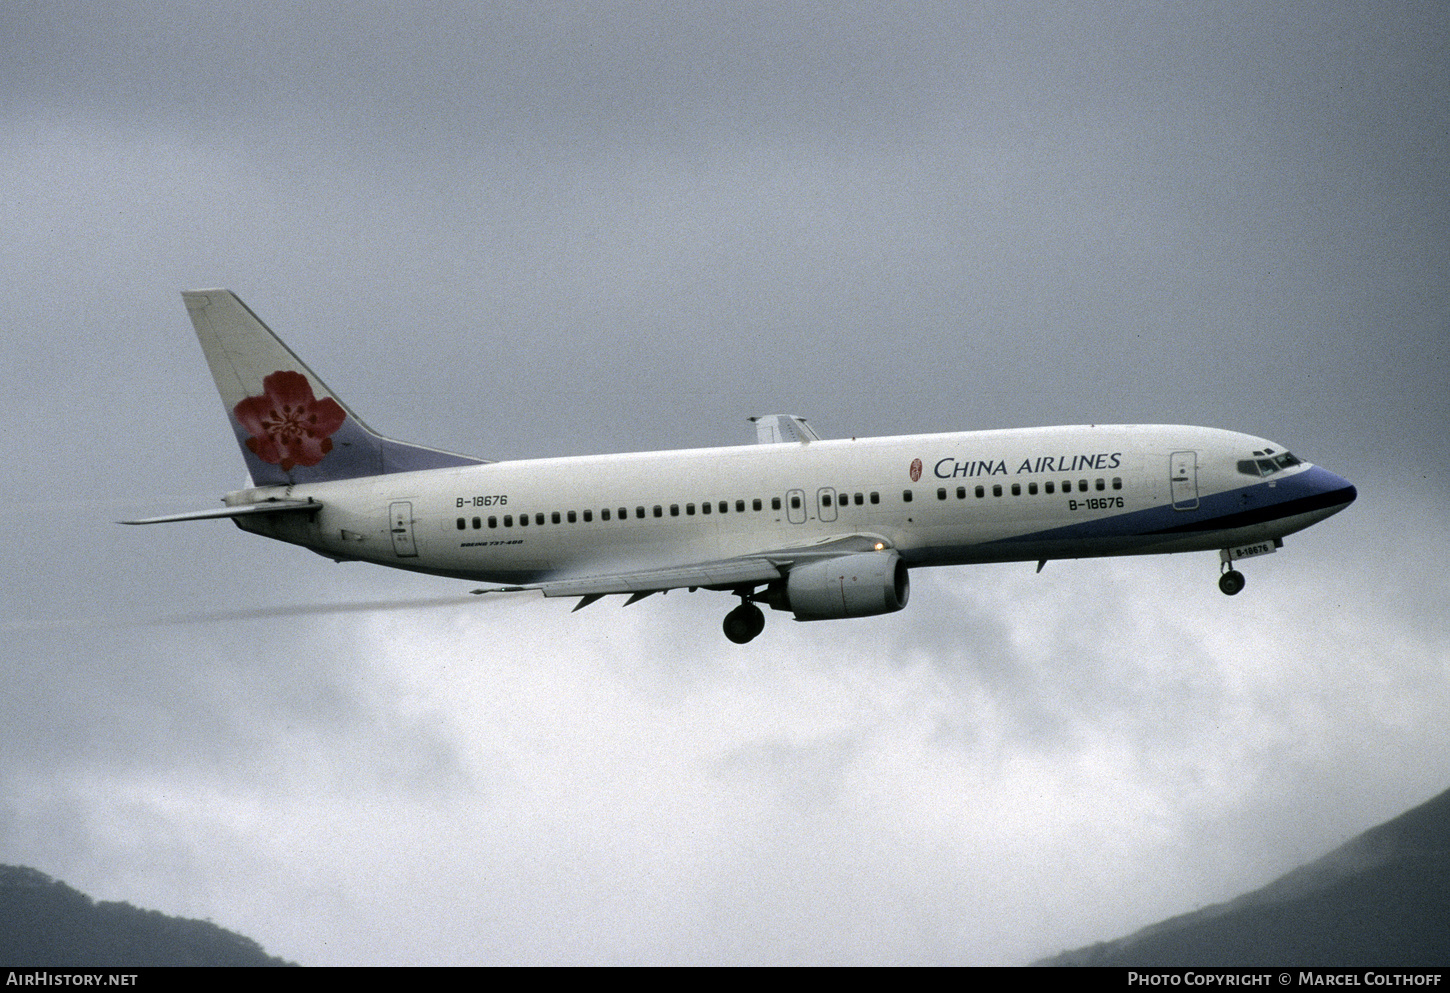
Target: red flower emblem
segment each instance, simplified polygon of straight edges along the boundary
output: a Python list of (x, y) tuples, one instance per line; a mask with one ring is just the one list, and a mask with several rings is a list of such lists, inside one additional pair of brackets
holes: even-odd
[(914, 482), (918, 482), (922, 474), (923, 465), (920, 459), (914, 459), (910, 465), (909, 470), (910, 479)]
[(233, 407), (236, 417), (252, 436), (245, 441), (247, 448), (265, 463), (280, 464), (282, 471), (289, 471), (296, 466), (316, 466), (333, 448), (331, 437), (345, 421), (346, 413), (332, 397), (316, 398), (306, 377), (295, 371), (277, 371), (264, 378), (262, 395), (248, 397)]

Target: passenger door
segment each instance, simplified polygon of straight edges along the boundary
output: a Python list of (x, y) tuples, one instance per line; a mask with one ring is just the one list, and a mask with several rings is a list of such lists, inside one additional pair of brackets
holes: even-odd
[(1173, 509), (1180, 511), (1196, 510), (1199, 506), (1199, 498), (1196, 477), (1196, 451), (1179, 451), (1171, 454), (1170, 481)]

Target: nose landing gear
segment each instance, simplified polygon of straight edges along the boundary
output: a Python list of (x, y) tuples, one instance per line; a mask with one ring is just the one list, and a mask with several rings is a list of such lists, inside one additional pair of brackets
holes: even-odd
[(1227, 568), (1222, 574), (1218, 584), (1221, 591), (1227, 595), (1232, 596), (1240, 593), (1246, 584), (1246, 580), (1243, 574), (1231, 568)]
[(724, 633), (729, 640), (737, 644), (745, 644), (752, 640), (763, 631), (765, 624), (763, 612), (753, 603), (743, 596), (741, 604), (726, 615), (723, 624)]
[(1236, 560), (1273, 553), (1283, 546), (1283, 538), (1273, 537), (1248, 544), (1220, 549), (1221, 572), (1219, 587), (1224, 594), (1231, 596), (1236, 595), (1244, 589), (1246, 582), (1245, 577), (1233, 567)]
[[(1242, 591), (1246, 584), (1244, 575), (1233, 568), (1235, 549), (1227, 548), (1220, 550), (1221, 574), (1218, 585), (1220, 589), (1225, 595), (1233, 596)], [(1273, 551), (1272, 547), (1268, 550)]]

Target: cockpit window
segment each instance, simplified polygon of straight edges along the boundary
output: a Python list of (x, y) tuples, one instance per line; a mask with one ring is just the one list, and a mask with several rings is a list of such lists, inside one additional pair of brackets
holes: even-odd
[[(1237, 471), (1242, 474), (1263, 477), (1269, 476), (1282, 470), (1301, 464), (1301, 460), (1290, 453), (1284, 452), (1270, 457), (1259, 457), (1252, 459), (1245, 459), (1237, 462)], [(1267, 455), (1267, 453), (1254, 453), (1259, 456)]]

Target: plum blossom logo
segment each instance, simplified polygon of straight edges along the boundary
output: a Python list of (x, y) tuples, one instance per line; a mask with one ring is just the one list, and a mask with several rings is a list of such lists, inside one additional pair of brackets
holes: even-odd
[(909, 474), (912, 482), (918, 482), (921, 478), (923, 466), (919, 458), (912, 461), (909, 468)]
[(265, 377), (263, 394), (245, 398), (233, 408), (236, 417), (251, 435), (245, 442), (246, 448), (264, 462), (279, 465), (283, 471), (290, 471), (296, 466), (315, 466), (333, 449), (331, 437), (345, 421), (346, 415), (341, 406), (331, 397), (317, 399), (306, 377), (296, 371), (278, 370)]

